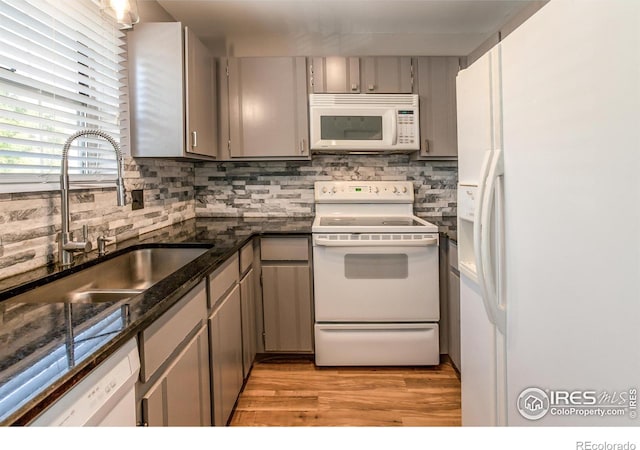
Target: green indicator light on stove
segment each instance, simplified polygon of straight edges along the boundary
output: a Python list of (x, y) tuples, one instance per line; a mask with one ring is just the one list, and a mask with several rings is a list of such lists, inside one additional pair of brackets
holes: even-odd
[(357, 192), (361, 192), (362, 190), (362, 188), (356, 187), (355, 190)]

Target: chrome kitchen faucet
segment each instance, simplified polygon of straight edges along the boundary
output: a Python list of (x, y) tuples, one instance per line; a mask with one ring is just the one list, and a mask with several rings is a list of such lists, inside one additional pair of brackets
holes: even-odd
[(87, 225), (83, 226), (83, 241), (73, 241), (69, 228), (70, 221), (69, 198), (68, 152), (73, 141), (78, 138), (84, 136), (94, 136), (101, 137), (108, 141), (116, 154), (117, 170), (116, 191), (117, 189), (117, 206), (126, 206), (125, 191), (123, 177), (123, 156), (120, 148), (117, 142), (108, 134), (100, 130), (92, 129), (88, 129), (79, 131), (70, 136), (65, 143), (63, 149), (61, 165), (60, 190), (61, 198), (61, 231), (59, 237), (59, 262), (64, 268), (73, 265), (73, 254), (76, 252), (87, 252), (92, 249), (92, 245), (88, 238), (88, 230)]

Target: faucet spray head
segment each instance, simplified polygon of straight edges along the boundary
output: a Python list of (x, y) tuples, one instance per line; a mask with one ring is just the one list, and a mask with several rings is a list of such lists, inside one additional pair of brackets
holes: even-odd
[(126, 192), (122, 178), (118, 177), (116, 184), (117, 204), (119, 207), (126, 206)]

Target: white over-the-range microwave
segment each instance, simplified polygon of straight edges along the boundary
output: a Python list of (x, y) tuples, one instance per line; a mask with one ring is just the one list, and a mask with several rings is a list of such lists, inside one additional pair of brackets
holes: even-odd
[(408, 94), (310, 94), (309, 100), (310, 136), (310, 147), (311, 151), (340, 152), (373, 152), (380, 151), (391, 152), (395, 151), (404, 152), (419, 150), (419, 104), (418, 95)]

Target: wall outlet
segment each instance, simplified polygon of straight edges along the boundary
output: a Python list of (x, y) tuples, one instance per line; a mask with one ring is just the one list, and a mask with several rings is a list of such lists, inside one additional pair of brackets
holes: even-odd
[(132, 199), (132, 210), (144, 209), (144, 203), (143, 190), (141, 189), (139, 190), (133, 190), (131, 191)]

